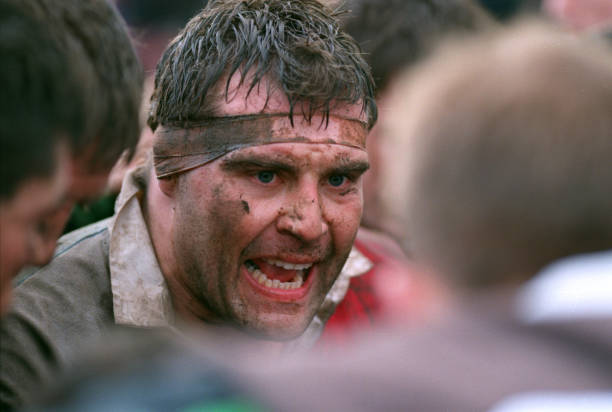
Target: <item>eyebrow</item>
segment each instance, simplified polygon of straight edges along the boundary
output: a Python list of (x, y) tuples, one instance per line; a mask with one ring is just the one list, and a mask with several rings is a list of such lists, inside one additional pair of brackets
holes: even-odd
[[(223, 160), (221, 164), (221, 168), (226, 171), (234, 171), (252, 168), (279, 170), (293, 173), (297, 173), (297, 168), (287, 162), (264, 158), (254, 155), (243, 156), (237, 155)], [(369, 161), (343, 160), (340, 165), (330, 167), (328, 174), (362, 174), (370, 168)]]
[(223, 160), (221, 164), (221, 168), (226, 171), (234, 171), (252, 168), (280, 170), (288, 172), (297, 172), (297, 168), (285, 162), (251, 155), (247, 156), (234, 156)]
[(344, 162), (339, 166), (337, 166), (330, 168), (331, 173), (336, 174), (362, 174), (366, 172), (370, 167), (369, 162), (365, 161), (353, 161), (349, 160)]

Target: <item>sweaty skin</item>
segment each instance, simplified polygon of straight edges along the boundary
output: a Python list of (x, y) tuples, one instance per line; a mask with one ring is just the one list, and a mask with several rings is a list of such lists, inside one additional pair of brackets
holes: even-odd
[[(310, 322), (326, 294), (338, 275), (350, 251), (360, 220), (362, 208), (361, 176), (368, 166), (367, 153), (363, 149), (337, 144), (356, 121), (346, 119), (364, 120), (360, 105), (340, 107), (331, 114), (327, 127), (321, 116), (315, 116), (310, 123), (300, 116), (294, 116), (294, 127), (287, 128), (286, 118), (275, 119), (270, 126), (271, 130), (283, 129), (285, 137), (306, 137), (306, 141), (257, 145), (233, 151), (207, 164), (171, 178), (152, 179), (147, 196), (147, 217), (154, 245), (177, 312), (185, 318), (232, 325), (264, 338), (283, 340), (299, 336)], [(266, 96), (253, 92), (246, 99), (246, 89), (240, 88), (231, 93), (233, 99), (220, 105), (219, 116), (229, 116), (263, 112), (276, 113), (289, 111), (285, 97), (277, 94), (271, 95), (266, 106)]]

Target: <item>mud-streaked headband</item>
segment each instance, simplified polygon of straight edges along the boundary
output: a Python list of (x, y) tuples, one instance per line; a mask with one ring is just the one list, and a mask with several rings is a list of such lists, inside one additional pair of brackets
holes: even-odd
[[(330, 118), (341, 119), (341, 125), (335, 138), (324, 141), (316, 139), (316, 126), (312, 135), (296, 136), (292, 129), (293, 125), (288, 113), (258, 114), (210, 118), (200, 122), (193, 122), (177, 126), (171, 125), (162, 125), (156, 130), (153, 148), (153, 159), (157, 178), (164, 178), (202, 166), (235, 150), (255, 146), (278, 143), (318, 143), (337, 144), (364, 150), (368, 128), (366, 122), (353, 118), (331, 115)], [(324, 120), (320, 127), (326, 127), (326, 121)]]

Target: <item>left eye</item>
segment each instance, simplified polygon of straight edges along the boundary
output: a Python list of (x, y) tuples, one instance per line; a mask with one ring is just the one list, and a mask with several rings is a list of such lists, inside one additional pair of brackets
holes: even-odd
[(329, 177), (328, 181), (331, 186), (338, 187), (342, 185), (346, 180), (346, 176), (342, 175), (333, 175)]

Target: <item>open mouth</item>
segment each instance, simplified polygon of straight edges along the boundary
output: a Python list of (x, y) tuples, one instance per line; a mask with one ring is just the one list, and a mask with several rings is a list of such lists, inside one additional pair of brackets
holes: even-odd
[(307, 278), (313, 263), (293, 263), (272, 259), (256, 259), (252, 260), (246, 260), (245, 265), (248, 272), (257, 283), (268, 288), (284, 290), (295, 290), (301, 288), (304, 284)]

